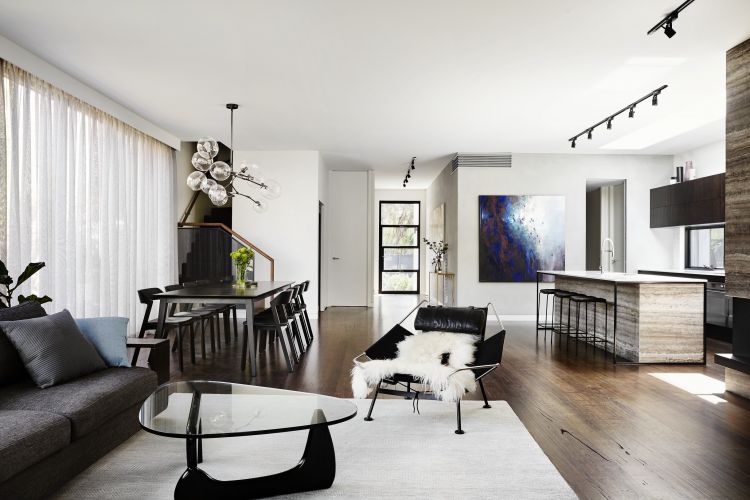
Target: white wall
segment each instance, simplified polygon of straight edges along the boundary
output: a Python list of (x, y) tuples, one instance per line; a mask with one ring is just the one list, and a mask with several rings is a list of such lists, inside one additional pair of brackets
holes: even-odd
[(723, 140), (678, 154), (673, 156), (673, 166), (684, 166), (686, 161), (691, 160), (696, 170), (696, 177), (704, 177), (721, 173), (726, 172), (726, 142)]
[[(696, 170), (696, 178), (724, 173), (726, 170), (726, 141), (723, 140), (677, 154), (673, 156), (673, 166), (684, 166), (686, 161), (691, 160)], [(679, 240), (675, 250), (671, 269), (683, 269), (685, 264), (685, 234), (684, 227), (679, 227)]]
[(0, 57), (91, 105), (175, 149), (180, 149), (180, 140), (175, 136), (97, 91), (4, 37), (0, 36)]
[(478, 278), (478, 195), (527, 194), (564, 195), (566, 199), (566, 270), (585, 270), (586, 179), (626, 179), (627, 272), (634, 272), (643, 268), (665, 268), (671, 266), (675, 247), (679, 240), (678, 230), (673, 228), (653, 229), (649, 228), (650, 189), (667, 183), (672, 167), (672, 156), (535, 155), (531, 154), (513, 154), (513, 168), (462, 168), (458, 170), (458, 226), (458, 262), (456, 272), (458, 305), (482, 305), (492, 300), (502, 315), (530, 315), (535, 313), (535, 283), (479, 283)]
[(374, 201), (372, 209), (374, 214), (373, 241), (374, 260), (373, 265), (373, 289), (374, 293), (378, 293), (379, 275), (379, 207), (380, 201), (420, 201), (420, 266), (421, 270), (420, 277), (420, 294), (427, 295), (427, 273), (429, 270), (426, 265), (427, 260), (426, 255), (428, 251), (421, 239), (426, 237), (426, 190), (399, 189), (391, 190), (376, 189), (374, 192)]
[[(426, 194), (426, 220), (425, 227), (429, 229), (431, 221), (432, 210), (441, 204), (445, 202), (445, 211), (444, 215), (445, 225), (445, 241), (448, 245), (448, 250), (446, 254), (447, 266), (447, 272), (456, 272), (458, 259), (458, 191), (457, 174), (452, 173), (449, 165), (439, 174), (428, 188)], [(433, 256), (430, 254), (427, 262), (431, 262)]]
[(321, 280), (320, 287), (320, 299), (319, 310), (322, 311), (328, 306), (328, 280), (329, 248), (327, 235), (329, 215), (329, 174), (330, 170), (326, 164), (323, 156), (319, 154), (318, 185), (318, 194), (319, 202), (323, 205), (321, 209), (321, 231), (322, 235), (321, 242), (321, 254), (320, 259), (321, 263), (320, 276)]
[[(235, 151), (234, 162), (258, 163), (267, 178), (276, 179), (282, 186), (281, 198), (269, 201), (268, 212), (257, 214), (251, 207), (249, 200), (238, 197), (234, 200), (232, 228), (275, 259), (275, 279), (281, 281), (299, 281), (310, 280), (310, 288), (305, 297), (311, 317), (317, 317), (318, 305), (318, 218), (320, 154), (316, 151)], [(237, 187), (242, 191), (242, 181)], [(248, 194), (254, 190), (248, 187)], [(264, 260), (260, 257), (256, 262)]]

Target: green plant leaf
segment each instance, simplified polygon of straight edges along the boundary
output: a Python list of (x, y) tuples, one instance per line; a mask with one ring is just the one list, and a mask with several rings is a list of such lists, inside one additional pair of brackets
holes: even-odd
[(42, 304), (52, 302), (53, 299), (46, 295), (42, 297), (38, 297), (35, 293), (27, 296), (21, 295), (18, 296), (18, 304), (22, 303), (32, 301)]
[(32, 262), (27, 265), (25, 269), (18, 278), (16, 285), (14, 286), (12, 290), (16, 289), (22, 284), (30, 278), (45, 266), (45, 262), (40, 262), (34, 263)]
[(13, 278), (9, 276), (9, 273), (5, 264), (1, 259), (0, 261), (0, 284), (3, 285), (8, 286), (13, 283)]

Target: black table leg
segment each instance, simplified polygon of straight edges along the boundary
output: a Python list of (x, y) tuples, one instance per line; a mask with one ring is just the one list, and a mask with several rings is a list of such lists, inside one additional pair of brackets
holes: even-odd
[[(310, 428), (304, 453), (297, 466), (284, 472), (267, 476), (240, 480), (224, 481), (215, 479), (197, 467), (198, 459), (198, 440), (188, 440), (188, 467), (179, 480), (175, 489), (174, 498), (178, 500), (199, 500), (215, 498), (226, 500), (234, 500), (258, 498), (330, 488), (335, 478), (336, 465), (333, 443), (322, 411), (317, 409), (313, 420), (321, 423)], [(194, 459), (191, 466), (191, 452)]]

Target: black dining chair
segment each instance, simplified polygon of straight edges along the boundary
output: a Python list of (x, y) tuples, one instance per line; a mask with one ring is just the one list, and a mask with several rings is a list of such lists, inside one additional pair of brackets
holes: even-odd
[[(165, 338), (172, 331), (176, 331), (176, 338), (173, 344), (173, 350), (179, 350), (179, 367), (180, 371), (184, 371), (183, 360), (183, 337), (185, 328), (189, 328), (189, 332), (192, 340), (194, 337), (194, 326), (197, 319), (192, 317), (176, 317), (168, 315), (165, 320), (164, 331)], [(144, 315), (139, 333), (139, 338), (143, 338), (148, 330), (156, 330), (158, 325), (158, 319), (149, 319), (154, 303), (156, 300), (155, 295), (163, 292), (157, 287), (138, 290), (139, 301), (147, 307)], [(137, 360), (140, 349), (136, 347), (133, 360)], [(194, 359), (194, 345), (191, 340), (191, 358)]]
[[(293, 338), (296, 340), (296, 345), (300, 357), (305, 353), (308, 344), (307, 339), (307, 327), (304, 323), (304, 319), (301, 316), (301, 311), (298, 307), (298, 298), (301, 292), (301, 284), (291, 286), (288, 290), (292, 292), (291, 295), (290, 302), (287, 306), (288, 317), (291, 319), (290, 324), (292, 331)], [(304, 334), (304, 342), (303, 339), (303, 334), (300, 330), (300, 326), (301, 324)]]
[[(218, 316), (213, 310), (193, 307), (193, 304), (188, 304), (189, 308), (184, 311), (176, 311), (177, 305), (173, 303), (167, 314), (171, 317), (192, 317), (199, 321), (201, 328), (201, 353), (202, 359), (206, 359), (206, 325), (210, 330), (210, 338), (211, 352), (215, 353), (216, 349), (216, 345), (214, 325), (214, 318)], [(183, 284), (167, 285), (164, 290), (169, 291), (178, 290), (184, 288)], [(191, 362), (195, 365), (194, 347), (191, 351)], [(193, 337), (190, 342), (194, 342)]]
[(304, 293), (309, 289), (310, 281), (308, 280), (299, 284), (300, 290), (295, 298), (296, 302), (296, 308), (301, 314), (300, 320), (303, 325), (303, 329), (306, 333), (308, 348), (314, 337), (312, 328), (307, 309), (307, 305), (304, 299)]
[[(218, 329), (219, 314), (223, 316), (225, 339), (225, 343), (228, 343), (230, 338), (229, 332), (231, 327), (230, 314), (232, 315), (234, 330), (234, 338), (237, 339), (238, 335), (237, 306), (236, 304), (203, 304), (201, 308), (212, 309), (217, 312), (217, 327)], [(198, 280), (191, 283), (191, 286), (207, 286), (213, 283), (209, 280)], [(228, 278), (220, 281), (221, 284), (228, 284), (232, 283), (232, 279)]]
[[(255, 333), (255, 345), (248, 346), (248, 335), (247, 322), (244, 323), (241, 369), (244, 370), (247, 359), (248, 347), (257, 351), (266, 341), (280, 343), (290, 373), (294, 372), (294, 365), (299, 361), (294, 346), (293, 333), (290, 325), (293, 319), (289, 312), (289, 306), (292, 301), (293, 295), (293, 290), (285, 290), (272, 299), (269, 308), (255, 315), (253, 321)], [(284, 337), (286, 335), (286, 343)]]

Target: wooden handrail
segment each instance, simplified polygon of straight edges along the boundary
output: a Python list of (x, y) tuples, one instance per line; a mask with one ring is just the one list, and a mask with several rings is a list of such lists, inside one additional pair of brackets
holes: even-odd
[(182, 224), (186, 224), (187, 219), (189, 216), (200, 194), (200, 190), (193, 193), (193, 194), (187, 206), (184, 211), (182, 216), (178, 224), (178, 225)]
[(200, 223), (180, 222), (177, 227), (197, 227), (218, 228), (228, 233), (233, 237), (254, 251), (267, 259), (270, 263), (270, 278), (273, 282), (275, 274), (275, 263), (272, 257), (236, 232), (227, 226), (221, 223)]

